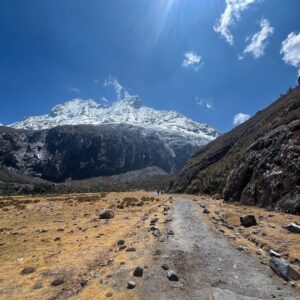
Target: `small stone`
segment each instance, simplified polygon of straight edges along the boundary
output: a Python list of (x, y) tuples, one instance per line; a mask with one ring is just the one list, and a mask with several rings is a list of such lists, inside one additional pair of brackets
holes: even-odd
[(58, 286), (64, 284), (64, 279), (62, 278), (58, 278), (56, 279), (51, 282), (51, 286)]
[(21, 275), (27, 275), (32, 273), (35, 272), (35, 268), (31, 267), (26, 267), (21, 271)]
[(160, 267), (164, 270), (169, 270), (169, 266), (166, 264), (164, 264)]
[(59, 237), (57, 237), (53, 240), (56, 241), (60, 241), (62, 239)]
[(135, 252), (136, 250), (136, 248), (132, 247), (130, 247), (126, 249), (126, 252)]
[(150, 222), (150, 225), (154, 225), (158, 222), (158, 218), (156, 217), (154, 218), (152, 218)]
[(41, 289), (43, 286), (44, 285), (40, 282), (35, 283), (32, 288), (33, 289)]
[(81, 282), (80, 283), (81, 287), (85, 287), (87, 285), (88, 281), (84, 279), (83, 279), (79, 281)]
[(114, 217), (114, 212), (110, 209), (102, 209), (99, 214), (99, 219), (110, 219)]
[(156, 229), (152, 231), (152, 235), (156, 237), (159, 237), (160, 235), (160, 230), (158, 229)]
[(298, 225), (295, 223), (291, 223), (287, 225), (286, 228), (288, 230), (293, 233), (297, 233), (300, 234), (300, 225)]
[(167, 235), (174, 235), (174, 230), (169, 230), (167, 233)]
[(240, 221), (241, 225), (245, 227), (249, 227), (257, 225), (256, 219), (254, 215), (245, 215), (247, 216), (242, 216), (240, 217)]
[(127, 246), (125, 245), (123, 245), (119, 247), (119, 251), (121, 251), (125, 249), (126, 249)]
[(136, 286), (136, 282), (134, 281), (128, 281), (127, 286), (128, 289), (134, 289)]
[(107, 292), (106, 297), (108, 297), (108, 298), (113, 296), (113, 294), (112, 293), (108, 293)]
[(211, 212), (205, 207), (203, 210), (204, 215), (205, 214), (209, 214)]
[(141, 277), (143, 276), (144, 268), (140, 266), (136, 267), (136, 268), (133, 273), (133, 276), (136, 277)]
[(177, 275), (173, 270), (169, 270), (167, 273), (167, 278), (171, 281), (179, 281), (179, 279)]
[(117, 241), (117, 245), (120, 246), (125, 244), (125, 240), (121, 239)]

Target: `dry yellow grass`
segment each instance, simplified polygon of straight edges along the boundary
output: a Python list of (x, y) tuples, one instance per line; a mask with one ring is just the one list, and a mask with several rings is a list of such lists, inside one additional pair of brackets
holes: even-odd
[[(162, 205), (169, 204), (169, 195), (158, 196), (147, 192), (132, 192), (101, 194), (97, 193), (48, 196), (34, 196), (0, 197), (0, 299), (66, 299), (70, 297), (74, 299), (140, 299), (136, 289), (127, 290), (127, 280), (131, 279), (132, 270), (139, 265), (151, 265), (156, 241), (149, 231), (149, 219), (156, 215), (163, 221)], [(200, 204), (207, 206), (211, 213), (205, 216), (208, 225), (219, 234), (225, 235), (236, 246), (242, 246), (259, 259), (267, 261), (268, 250), (272, 249), (280, 253), (292, 263), (296, 268), (300, 268), (300, 244), (299, 235), (290, 233), (283, 227), (290, 222), (300, 223), (300, 217), (276, 212), (269, 212), (259, 208), (227, 203), (207, 197), (186, 195), (184, 197), (193, 199)], [(251, 228), (240, 227), (240, 215), (255, 214), (259, 225)], [(109, 220), (100, 220), (97, 215), (102, 208), (113, 208), (116, 217)], [(125, 249), (120, 251), (116, 244), (119, 239), (124, 239), (127, 247), (134, 247), (137, 251), (129, 252)], [(25, 267), (33, 267), (35, 272), (25, 275), (20, 274)], [(57, 286), (50, 286), (54, 279), (64, 279), (64, 284)], [(142, 285), (143, 279), (135, 278), (137, 286)], [(158, 226), (163, 231), (163, 225), (159, 221)], [(259, 248), (263, 250), (258, 257), (257, 253)]]
[[(142, 220), (146, 214), (160, 213), (158, 206), (168, 200), (167, 196), (156, 197), (145, 192), (127, 192), (129, 193), (92, 194), (77, 194), (54, 196), (35, 197), (31, 198), (26, 196), (10, 197), (0, 197), (0, 203), (11, 203), (0, 210), (0, 263), (1, 267), (0, 284), (0, 299), (63, 299), (75, 295), (75, 299), (106, 299), (108, 293), (113, 293), (113, 299), (138, 299), (133, 290), (119, 289), (111, 278), (111, 274), (117, 270), (123, 269), (127, 271), (139, 264), (146, 264), (154, 239), (149, 237), (148, 229), (149, 225)], [(110, 220), (100, 220), (97, 214), (101, 209), (110, 207), (115, 211), (115, 217)], [(127, 247), (136, 247), (136, 252), (119, 251), (116, 242), (120, 239), (125, 239)], [(20, 275), (24, 267), (35, 267), (35, 272), (25, 275)], [(64, 284), (55, 287), (51, 286), (51, 282), (58, 278), (64, 279)], [(125, 198), (134, 200), (127, 200), (128, 205), (123, 208), (116, 208)], [(36, 284), (41, 284), (41, 288), (33, 288)]]

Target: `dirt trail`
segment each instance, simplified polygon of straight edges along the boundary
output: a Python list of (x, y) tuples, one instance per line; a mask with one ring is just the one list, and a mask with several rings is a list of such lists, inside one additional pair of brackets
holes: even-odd
[[(265, 267), (249, 255), (236, 249), (226, 240), (209, 231), (203, 219), (203, 215), (199, 206), (193, 201), (177, 197), (172, 206), (170, 215), (173, 220), (167, 224), (167, 230), (173, 230), (174, 234), (162, 239), (158, 247), (161, 253), (154, 257), (154, 263), (149, 269), (149, 275), (146, 279), (140, 295), (142, 299), (198, 299), (232, 299), (291, 299), (299, 299), (291, 296), (293, 292), (288, 288)], [(166, 272), (160, 266), (165, 263), (177, 273), (180, 280), (176, 282), (167, 281)]]

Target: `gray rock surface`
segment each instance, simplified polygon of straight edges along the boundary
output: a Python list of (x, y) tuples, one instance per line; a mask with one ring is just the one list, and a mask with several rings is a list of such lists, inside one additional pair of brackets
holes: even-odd
[(290, 266), (288, 262), (284, 259), (275, 257), (271, 257), (269, 264), (270, 268), (279, 276), (283, 278), (288, 281), (291, 280), (299, 280), (300, 278), (300, 274)]

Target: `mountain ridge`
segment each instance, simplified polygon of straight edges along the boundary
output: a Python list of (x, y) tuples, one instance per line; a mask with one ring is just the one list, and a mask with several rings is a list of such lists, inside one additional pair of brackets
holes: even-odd
[(283, 95), (269, 106), (244, 123), (198, 150), (190, 159), (181, 171), (171, 187), (171, 192), (188, 193), (205, 193), (213, 195), (218, 195), (228, 201), (239, 201), (244, 204), (261, 206), (293, 213), (300, 213), (300, 150), (300, 87), (296, 88), (289, 90), (287, 94)]

